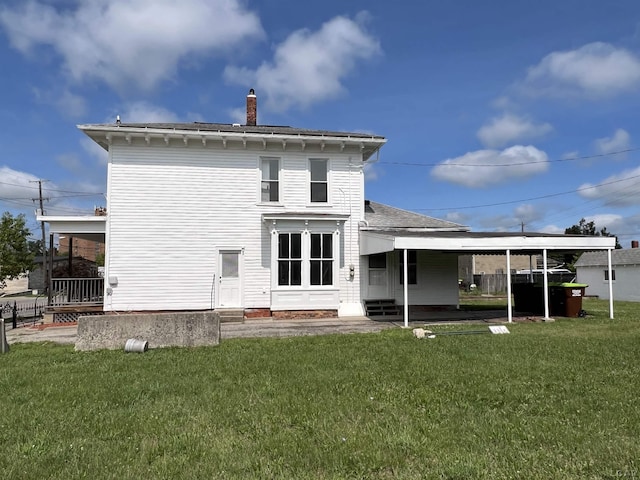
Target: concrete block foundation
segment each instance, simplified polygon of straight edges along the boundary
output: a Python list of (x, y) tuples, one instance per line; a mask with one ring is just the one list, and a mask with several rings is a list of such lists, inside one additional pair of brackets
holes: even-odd
[(149, 348), (156, 348), (176, 346), (186, 347), (219, 345), (220, 339), (220, 319), (218, 314), (212, 311), (200, 312), (143, 313), (131, 314), (107, 314), (100, 316), (85, 316), (78, 318), (78, 330), (75, 349), (81, 351), (124, 348), (126, 341), (131, 338), (148, 341)]

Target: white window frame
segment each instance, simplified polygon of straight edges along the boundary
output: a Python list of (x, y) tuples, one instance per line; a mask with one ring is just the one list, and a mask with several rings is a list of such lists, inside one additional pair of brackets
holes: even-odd
[[(307, 160), (307, 205), (312, 206), (325, 206), (331, 204), (331, 159), (327, 157), (309, 157)], [(311, 165), (313, 161), (325, 161), (326, 163), (327, 176), (326, 177), (327, 197), (325, 202), (313, 202), (311, 199), (311, 187), (312, 183), (311, 176)], [(322, 183), (320, 182), (314, 182), (317, 183)]]
[[(609, 278), (608, 280), (609, 273), (608, 269), (604, 269), (604, 282), (607, 283), (609, 282)], [(612, 283), (615, 283), (616, 281), (616, 272), (615, 268), (612, 268)]]
[[(283, 189), (282, 186), (282, 161), (281, 157), (273, 156), (261, 156), (258, 160), (259, 171), (258, 186), (258, 203), (268, 205), (282, 205), (282, 200)], [(264, 200), (262, 197), (262, 186), (263, 182), (274, 182), (271, 180), (263, 180), (264, 172), (263, 166), (265, 161), (277, 161), (278, 169), (278, 179), (276, 179), (278, 191), (278, 200), (273, 201), (271, 200)]]
[[(338, 230), (319, 226), (311, 228), (296, 228), (274, 229), (272, 232), (273, 237), (272, 242), (272, 260), (271, 264), (272, 276), (272, 289), (279, 290), (334, 290), (339, 288), (340, 252), (340, 239)], [(279, 234), (293, 234), (298, 233), (302, 234), (302, 245), (301, 285), (279, 285)], [(311, 234), (330, 234), (332, 238), (332, 283), (329, 285), (311, 285), (311, 260), (318, 260), (311, 258)]]

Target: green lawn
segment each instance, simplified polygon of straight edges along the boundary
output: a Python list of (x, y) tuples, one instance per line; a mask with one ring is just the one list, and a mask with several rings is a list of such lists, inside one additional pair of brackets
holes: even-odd
[[(607, 302), (585, 299), (588, 318), (512, 325), (510, 335), (455, 335), (417, 341), (408, 330), (396, 329), (378, 333), (278, 339), (231, 339), (214, 348), (152, 350), (144, 354), (126, 354), (122, 351), (76, 352), (70, 347), (39, 344), (16, 345), (0, 359), (0, 390), (4, 400), (0, 418), (0, 470), (3, 478), (120, 478), (402, 478), (605, 479), (640, 478), (640, 365), (637, 354), (640, 341), (639, 304), (616, 302), (616, 321), (608, 320)], [(484, 328), (476, 326), (439, 327), (435, 331)]]

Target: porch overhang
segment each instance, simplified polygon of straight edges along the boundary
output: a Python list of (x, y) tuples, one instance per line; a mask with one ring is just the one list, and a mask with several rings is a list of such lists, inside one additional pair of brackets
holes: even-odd
[(536, 254), (543, 250), (566, 251), (608, 250), (615, 248), (615, 237), (604, 237), (535, 233), (487, 232), (442, 232), (386, 230), (360, 230), (360, 254), (366, 255), (404, 249), (417, 250), (431, 250), (464, 253), (503, 253), (508, 250), (517, 251), (521, 254)]
[(49, 226), (49, 234), (67, 235), (103, 243), (105, 242), (106, 220), (107, 216), (59, 216), (37, 215), (37, 221), (42, 222), (46, 222)]

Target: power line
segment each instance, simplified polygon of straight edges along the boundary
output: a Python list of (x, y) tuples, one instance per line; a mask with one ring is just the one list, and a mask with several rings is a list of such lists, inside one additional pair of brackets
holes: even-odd
[[(99, 195), (103, 195), (103, 192), (97, 192), (93, 194), (90, 194), (86, 192), (79, 191), (75, 191), (59, 189), (52, 189), (50, 188), (45, 190), (48, 192), (54, 192), (65, 193), (76, 194)], [(39, 187), (32, 187), (27, 185), (15, 183), (5, 182), (0, 182), (0, 184), (5, 185), (38, 190)], [(32, 181), (28, 181), (31, 183), (38, 183), (37, 179)]]
[(477, 164), (471, 163), (423, 163), (401, 162), (390, 162), (386, 161), (376, 162), (380, 164), (406, 166), (411, 166), (434, 167), (440, 166), (465, 167), (506, 167), (527, 165), (545, 163), (557, 163), (574, 161), (601, 158), (607, 157), (613, 155), (617, 155), (636, 151), (640, 151), (640, 148), (632, 148), (623, 150), (601, 154), (592, 155), (549, 160), (536, 160), (512, 163)]
[(584, 187), (573, 190), (545, 195), (523, 199), (485, 204), (470, 206), (451, 207), (439, 208), (429, 208), (413, 209), (416, 211), (432, 211), (455, 210), (473, 209), (478, 208), (497, 206), (505, 205), (529, 201), (550, 198), (579, 192), (596, 188), (603, 186), (614, 184), (638, 178), (640, 178), (640, 175), (637, 175), (629, 177), (623, 179), (606, 182), (594, 185), (588, 187)]

